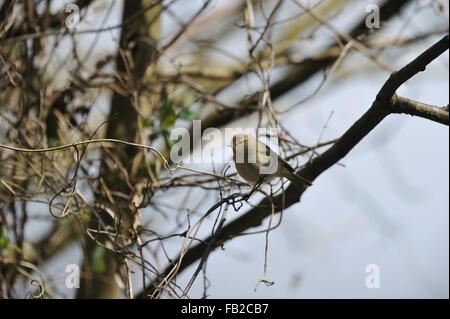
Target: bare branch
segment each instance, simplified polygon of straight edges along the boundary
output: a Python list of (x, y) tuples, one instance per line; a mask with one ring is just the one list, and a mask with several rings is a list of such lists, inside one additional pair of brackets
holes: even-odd
[(443, 124), (449, 126), (449, 109), (448, 105), (443, 107), (435, 106), (420, 102), (396, 95), (395, 95), (392, 102), (393, 113), (407, 114), (420, 117)]
[[(449, 39), (447, 35), (398, 72), (394, 72), (380, 90), (375, 101), (366, 113), (350, 127), (346, 133), (335, 144), (322, 154), (316, 157), (297, 173), (301, 176), (312, 181), (329, 168), (341, 160), (389, 114), (398, 113), (399, 107), (395, 93), (398, 88), (416, 74), (424, 70), (426, 66), (446, 51), (449, 47)], [(196, 261), (202, 258), (211, 248), (220, 246), (226, 241), (238, 236), (250, 228), (261, 225), (264, 219), (274, 212), (279, 212), (299, 201), (306, 188), (300, 188), (291, 184), (284, 193), (272, 198), (266, 198), (249, 211), (222, 228), (221, 232), (215, 234), (204, 241), (191, 248), (184, 254), (181, 262), (178, 266), (178, 273), (185, 269)], [(156, 278), (154, 282), (137, 296), (141, 298), (151, 295), (159, 284), (160, 278)], [(163, 278), (173, 267), (169, 266), (162, 276)]]
[(401, 85), (402, 85), (418, 73), (424, 71), (429, 64), (448, 49), (449, 45), (449, 38), (447, 34), (439, 41), (431, 47), (425, 51), (419, 56), (407, 65), (400, 70), (391, 74), (390, 78), (388, 80), (383, 86), (378, 94), (377, 99), (381, 99), (382, 101), (386, 101), (390, 99)]

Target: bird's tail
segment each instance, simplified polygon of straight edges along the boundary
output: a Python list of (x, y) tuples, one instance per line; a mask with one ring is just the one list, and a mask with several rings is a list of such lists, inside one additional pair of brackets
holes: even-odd
[(312, 186), (312, 182), (303, 177), (300, 176), (295, 174), (296, 173), (291, 173), (287, 175), (283, 177), (285, 177), (288, 179), (298, 187), (302, 188), (305, 187)]

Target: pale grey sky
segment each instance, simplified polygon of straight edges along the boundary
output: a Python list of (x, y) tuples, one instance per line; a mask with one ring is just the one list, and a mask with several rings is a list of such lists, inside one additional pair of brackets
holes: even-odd
[[(207, 273), (211, 285), (207, 293), (214, 298), (449, 298), (449, 174), (448, 127), (410, 116), (393, 115), (386, 119), (341, 162), (346, 166), (335, 166), (318, 178), (299, 203), (284, 211), (281, 227), (270, 233), (267, 279), (276, 283), (270, 287), (260, 285), (255, 293), (254, 289), (263, 272), (265, 235), (244, 236), (225, 243), (225, 251), (219, 250), (211, 254), (208, 260)], [(281, 117), (283, 123), (295, 137), (306, 144), (315, 144), (331, 112), (334, 112), (322, 140), (338, 137), (367, 110), (388, 75), (376, 69), (363, 57), (354, 54), (343, 66), (347, 70), (353, 66), (362, 69), (353, 74), (336, 73), (315, 97)], [(448, 52), (425, 71), (402, 87), (399, 94), (431, 104), (448, 105), (449, 60)], [(439, 37), (425, 43), (387, 52), (381, 56), (387, 64), (395, 68), (401, 67), (416, 56)], [(83, 49), (89, 48), (89, 41), (97, 40), (97, 45), (93, 57), (113, 52), (117, 44), (118, 31), (104, 33), (98, 40), (92, 34), (83, 39)], [(295, 103), (314, 89), (320, 79), (316, 77), (298, 89), (276, 101), (276, 106), (282, 108)], [(433, 27), (439, 23), (429, 11), (414, 16), (411, 25), (404, 35)], [(53, 273), (64, 275), (64, 264), (80, 261), (79, 249), (72, 247), (64, 258), (53, 261), (47, 268)], [(380, 267), (380, 289), (369, 289), (365, 287), (366, 267), (371, 263)], [(230, 39), (224, 46), (236, 53), (245, 52), (245, 42), (238, 36)], [(361, 12), (349, 11), (336, 22), (336, 26), (343, 26), (364, 14), (364, 6), (360, 5)], [(116, 1), (106, 25), (116, 25), (120, 19), (121, 1)], [(397, 33), (406, 14), (393, 22), (382, 35), (391, 37)], [(193, 298), (203, 296), (203, 276), (199, 276), (190, 293)], [(108, 99), (106, 95), (99, 98), (94, 113), (106, 115)], [(249, 81), (233, 89), (227, 98), (248, 89)], [(99, 27), (99, 20), (94, 15), (86, 21), (86, 28)], [(178, 278), (179, 283), (186, 282), (195, 270), (191, 267)], [(167, 249), (175, 254), (180, 246), (178, 240), (167, 244)], [(92, 10), (102, 10), (109, 1), (99, 1)], [(251, 117), (233, 124), (242, 126), (251, 125)], [(162, 228), (168, 227), (166, 219), (158, 221)], [(170, 30), (172, 24), (165, 20), (165, 30)], [(230, 212), (229, 219), (244, 212)], [(202, 198), (194, 196), (190, 205)], [(445, 19), (448, 27), (448, 2)], [(204, 208), (214, 200), (206, 199)], [(94, 116), (93, 123), (97, 122), (99, 116)], [(205, 232), (210, 231), (205, 223)], [(136, 284), (142, 280), (136, 277)], [(260, 229), (267, 227), (267, 222)]]

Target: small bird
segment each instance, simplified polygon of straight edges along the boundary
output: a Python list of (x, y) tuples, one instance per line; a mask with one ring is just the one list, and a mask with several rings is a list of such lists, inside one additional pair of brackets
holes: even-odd
[(245, 134), (237, 134), (232, 137), (233, 158), (238, 174), (247, 181), (257, 187), (264, 182), (269, 182), (276, 177), (282, 177), (286, 178), (299, 187), (311, 186), (313, 184), (306, 179), (296, 174), (294, 168), (268, 146), (260, 141), (256, 138)]

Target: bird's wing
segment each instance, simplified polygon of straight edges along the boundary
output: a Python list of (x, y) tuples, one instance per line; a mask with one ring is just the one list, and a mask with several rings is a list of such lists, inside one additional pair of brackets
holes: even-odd
[(257, 141), (257, 145), (258, 149), (257, 151), (258, 157), (258, 161), (261, 163), (265, 164), (269, 162), (270, 158), (275, 158), (273, 157), (278, 156), (278, 154), (272, 150), (269, 146), (262, 142), (258, 140)]
[(268, 161), (264, 163), (271, 163), (276, 162), (278, 166), (282, 166), (277, 168), (276, 167), (276, 172), (264, 175), (271, 176), (285, 177), (293, 182), (293, 183), (302, 187), (306, 186), (310, 186), (313, 184), (306, 179), (302, 177), (297, 175), (294, 168), (285, 160), (274, 151), (267, 145), (263, 143), (258, 140), (258, 158), (263, 158)]
[[(273, 161), (278, 161), (279, 164), (280, 162), (282, 166), (281, 168), (286, 170), (288, 172), (295, 172), (294, 168), (277, 153), (270, 148), (269, 146), (258, 140), (258, 147), (260, 150), (258, 151), (258, 155), (261, 163), (268, 163), (270, 158)], [(280, 170), (280, 168), (277, 169)]]
[(284, 167), (290, 172), (291, 172), (295, 173), (295, 169), (285, 160), (279, 156), (280, 161), (282, 162), (283, 166)]

